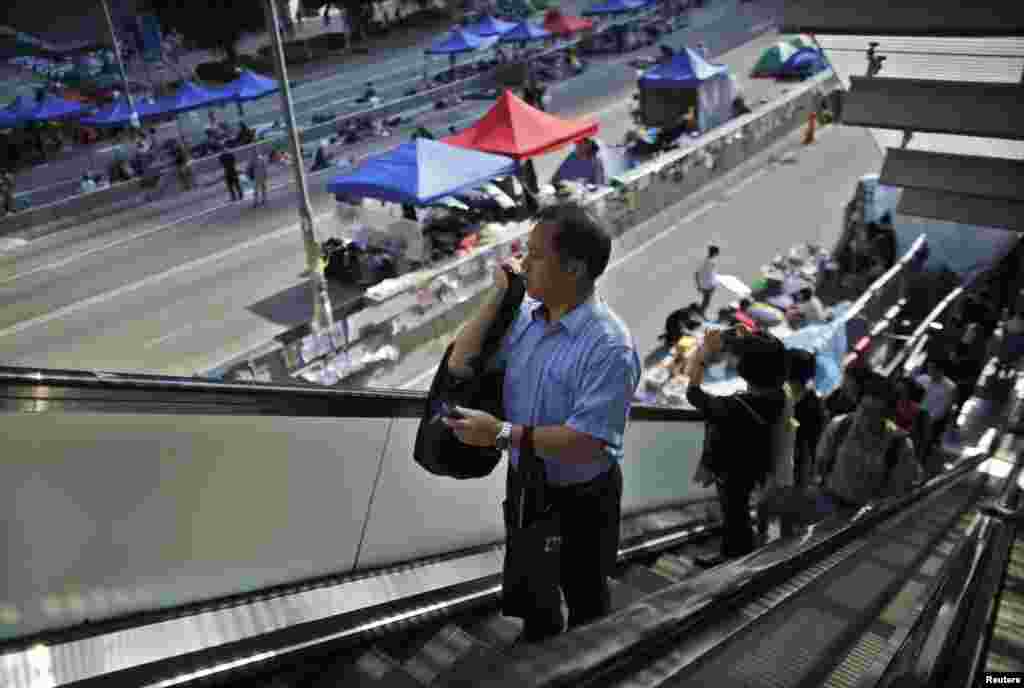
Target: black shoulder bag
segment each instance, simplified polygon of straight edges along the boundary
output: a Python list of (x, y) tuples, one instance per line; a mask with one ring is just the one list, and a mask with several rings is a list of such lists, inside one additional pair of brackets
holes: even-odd
[(547, 485), (543, 460), (535, 455), (533, 443), (533, 428), (526, 426), (523, 432), (515, 478), (510, 461), (508, 479), (513, 488), (509, 490), (509, 497), (503, 504), (503, 513), (506, 529), (506, 547), (503, 572), (502, 615), (526, 618), (531, 611), (557, 609), (561, 603), (560, 591), (561, 525), (560, 513), (551, 503)]
[(478, 409), (500, 418), (504, 417), (503, 400), (504, 371), (485, 372), (485, 365), (497, 351), (505, 334), (515, 318), (525, 295), (525, 284), (522, 278), (505, 268), (509, 283), (497, 316), (487, 331), (479, 355), (473, 363), (473, 375), (465, 379), (456, 378), (448, 371), (448, 363), (454, 344), (448, 346), (432, 382), (414, 446), (414, 460), (432, 474), (459, 479), (481, 478), (489, 475), (500, 460), (502, 452), (492, 447), (477, 447), (463, 444), (442, 420), (453, 406)]

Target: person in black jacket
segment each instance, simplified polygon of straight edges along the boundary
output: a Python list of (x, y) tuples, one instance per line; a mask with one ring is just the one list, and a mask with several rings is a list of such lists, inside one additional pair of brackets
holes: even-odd
[[(739, 557), (754, 551), (755, 541), (750, 512), (750, 497), (755, 487), (764, 483), (773, 464), (770, 448), (773, 444), (774, 429), (784, 410), (785, 396), (782, 388), (785, 368), (785, 351), (780, 341), (770, 336), (744, 334), (746, 329), (737, 327), (724, 338), (721, 331), (711, 330), (705, 336), (704, 342), (690, 358), (687, 368), (689, 380), (687, 399), (695, 408), (703, 413), (707, 427), (701, 465), (695, 480), (705, 484), (714, 482), (718, 491), (724, 523), (721, 558)], [(730, 354), (738, 357), (737, 373), (747, 382), (748, 391), (726, 396), (711, 396), (701, 389), (706, 361), (717, 358), (723, 351), (723, 339), (727, 340)], [(714, 559), (701, 561), (706, 565), (718, 562)]]
[(804, 351), (796, 350), (790, 352), (789, 373), (789, 380), (795, 395), (794, 419), (797, 423), (794, 452), (794, 485), (800, 489), (809, 485), (814, 464), (815, 452), (822, 433), (828, 421), (828, 417), (824, 403), (811, 383), (814, 379), (816, 370), (816, 362), (815, 355)]

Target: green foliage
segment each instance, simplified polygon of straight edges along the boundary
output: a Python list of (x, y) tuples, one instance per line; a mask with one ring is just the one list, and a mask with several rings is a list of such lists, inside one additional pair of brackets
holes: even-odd
[(246, 33), (264, 31), (266, 26), (262, 0), (150, 0), (152, 8), (164, 27), (178, 31), (187, 39), (206, 49), (220, 49), (226, 52), (230, 61), (237, 62), (237, 42)]

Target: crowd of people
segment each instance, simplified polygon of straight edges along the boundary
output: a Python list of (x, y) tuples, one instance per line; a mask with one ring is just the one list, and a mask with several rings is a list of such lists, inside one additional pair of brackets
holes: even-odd
[[(754, 551), (777, 522), (782, 535), (794, 535), (812, 523), (834, 516), (850, 516), (875, 500), (902, 495), (944, 468), (942, 437), (971, 392), (979, 370), (975, 342), (984, 340), (991, 320), (982, 295), (968, 302), (948, 329), (956, 345), (937, 344), (922, 369), (895, 379), (872, 371), (862, 355), (847, 366), (840, 386), (825, 399), (816, 390), (816, 354), (788, 348), (749, 319), (743, 303), (730, 315), (728, 328), (704, 330), (703, 340), (686, 360), (687, 399), (705, 418), (705, 439), (694, 481), (717, 490), (725, 523), (721, 553), (700, 563), (707, 565)], [(444, 421), (465, 445), (510, 448), (509, 495), (519, 480), (517, 461), (525, 437), (530, 437), (562, 516), (560, 585), (568, 608), (570, 628), (608, 613), (608, 577), (614, 564), (621, 500), (623, 436), (642, 370), (632, 334), (596, 291), (596, 282), (608, 263), (611, 242), (606, 229), (583, 208), (571, 202), (542, 209), (522, 263), (510, 262), (505, 266), (525, 279), (527, 297), (515, 315), (493, 360), (477, 361), (478, 353), (500, 311), (510, 278), (500, 267), (495, 270), (495, 291), (459, 333), (446, 361), (447, 374), (461, 380), (484, 371), (516, 370), (504, 380), (503, 419), (477, 409), (459, 407)], [(542, 640), (561, 631), (566, 623), (559, 608), (540, 605), (516, 612), (526, 620), (522, 642)], [(729, 358), (747, 387), (743, 392), (717, 396), (702, 387), (706, 367)], [(700, 323), (710, 297), (679, 312), (668, 339)], [(712, 290), (716, 251), (711, 251), (695, 278), (700, 292)], [(1013, 331), (1024, 337), (1024, 313), (1020, 313)]]

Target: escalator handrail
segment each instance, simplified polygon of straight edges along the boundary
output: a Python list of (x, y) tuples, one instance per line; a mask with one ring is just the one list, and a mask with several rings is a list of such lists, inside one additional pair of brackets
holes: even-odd
[[(943, 681), (961, 681), (960, 685), (973, 685), (983, 670), (988, 646), (994, 627), (999, 597), (1005, 580), (1007, 564), (1018, 526), (1014, 523), (1004, 521), (989, 509), (981, 509), (987, 527), (986, 558), (983, 567), (973, 573), (967, 584), (968, 591), (964, 603), (954, 611), (956, 619), (953, 628), (962, 629), (958, 636), (944, 646), (952, 649), (937, 658), (937, 665), (943, 669)], [(1018, 452), (1015, 468), (1008, 475), (1001, 497), (996, 504), (1011, 514), (1018, 512), (1021, 492), (1020, 478), (1024, 469), (1024, 460)]]
[[(207, 415), (211, 414), (349, 418), (422, 418), (426, 392), (389, 389), (338, 389), (303, 383), (226, 382), (173, 376), (10, 367), (0, 367), (0, 402), (8, 411), (37, 413), (44, 412), (60, 412), (173, 413), (181, 415)], [(697, 422), (704, 418), (696, 409), (669, 407), (632, 402), (630, 420), (661, 422)]]
[[(689, 631), (719, 619), (730, 608), (747, 601), (786, 581), (864, 535), (886, 520), (900, 513), (934, 493), (957, 482), (990, 456), (990, 446), (969, 450), (952, 470), (929, 480), (909, 494), (870, 504), (851, 518), (832, 518), (814, 525), (805, 537), (791, 541), (778, 541), (759, 551), (711, 570), (689, 581), (672, 586), (645, 598), (643, 602), (558, 637), (534, 650), (528, 658), (516, 659), (502, 667), (508, 682), (496, 676), (486, 678), (480, 686), (503, 686), (522, 685), (545, 686), (576, 686), (601, 685), (669, 647)], [(646, 627), (638, 631), (635, 627), (646, 616)]]

